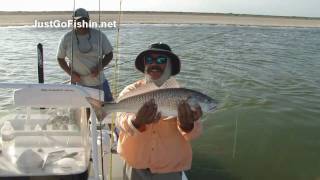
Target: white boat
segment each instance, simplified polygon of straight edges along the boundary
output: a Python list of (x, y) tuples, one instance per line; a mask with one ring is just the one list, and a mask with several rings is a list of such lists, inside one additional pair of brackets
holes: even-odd
[[(51, 176), (64, 175), (81, 176), (86, 177), (83, 174), (89, 173), (88, 179), (102, 179), (102, 171), (105, 179), (122, 179), (122, 162), (118, 154), (112, 154), (112, 168), (110, 168), (110, 158), (111, 154), (109, 142), (111, 132), (107, 126), (102, 129), (103, 139), (103, 155), (101, 155), (100, 146), (97, 140), (101, 138), (98, 134), (96, 126), (96, 118), (94, 112), (87, 118), (86, 108), (91, 108), (84, 97), (91, 97), (99, 99), (104, 94), (98, 90), (72, 85), (24, 84), (17, 84), (1, 83), (0, 89), (15, 89), (13, 96), (14, 107), (9, 114), (0, 119), (0, 127), (4, 127), (2, 132), (0, 162), (0, 177), (6, 178), (10, 177)], [(5, 128), (10, 125), (13, 131), (9, 136)], [(88, 119), (90, 119), (91, 125), (88, 125)], [(108, 169), (112, 169), (112, 173), (109, 173)], [(102, 165), (102, 159), (104, 160)], [(111, 174), (112, 178), (109, 178)]]

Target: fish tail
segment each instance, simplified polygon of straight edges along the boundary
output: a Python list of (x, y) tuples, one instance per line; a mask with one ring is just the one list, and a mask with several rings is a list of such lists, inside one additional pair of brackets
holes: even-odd
[(89, 97), (86, 98), (89, 103), (94, 111), (98, 120), (99, 121), (103, 121), (104, 118), (108, 115), (107, 110), (108, 112), (107, 108), (108, 109), (106, 105), (105, 106), (105, 102)]

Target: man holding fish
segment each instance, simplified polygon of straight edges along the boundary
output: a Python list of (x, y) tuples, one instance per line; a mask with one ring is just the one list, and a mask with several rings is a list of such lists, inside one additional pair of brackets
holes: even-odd
[(200, 118), (203, 112), (210, 112), (216, 109), (217, 104), (215, 100), (204, 94), (190, 89), (181, 88), (173, 76), (177, 75), (180, 71), (180, 61), (177, 55), (173, 53), (168, 45), (161, 43), (151, 44), (150, 48), (140, 53), (136, 58), (135, 65), (138, 70), (145, 74), (145, 78), (134, 83), (126, 87), (120, 94), (115, 102), (102, 102), (88, 97), (87, 99), (93, 108), (100, 122), (108, 114), (112, 112), (123, 112), (118, 114), (116, 123), (120, 131), (117, 150), (125, 162), (123, 177), (127, 180), (147, 180), (151, 179), (182, 180), (182, 172), (191, 168), (192, 154), (192, 149), (189, 141), (196, 138), (202, 133), (202, 128)]
[[(124, 174), (124, 179), (133, 180), (155, 179), (159, 180), (163, 179), (168, 180), (182, 180), (182, 172), (191, 168), (192, 156), (192, 149), (189, 141), (196, 138), (202, 133), (202, 127), (200, 119), (202, 115), (202, 108), (196, 104), (193, 109), (185, 99), (174, 106), (178, 116), (164, 116), (164, 113), (159, 111), (162, 103), (152, 98), (139, 107), (137, 113), (119, 113), (117, 120), (117, 124), (120, 130), (120, 135), (118, 145), (118, 152), (125, 161)], [(138, 70), (145, 74), (145, 79), (136, 82), (128, 86), (120, 93), (119, 98), (123, 99), (137, 94), (159, 89), (175, 88), (179, 88), (179, 85), (173, 76), (177, 75), (180, 71), (180, 60), (178, 56), (173, 53), (167, 44), (159, 43), (151, 45), (147, 50), (140, 53), (136, 58), (135, 65)], [(169, 96), (166, 100), (170, 100)]]

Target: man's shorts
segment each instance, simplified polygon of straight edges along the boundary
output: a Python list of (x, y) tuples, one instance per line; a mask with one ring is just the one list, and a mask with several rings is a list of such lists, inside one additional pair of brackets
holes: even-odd
[(106, 102), (111, 101), (113, 101), (113, 99), (112, 95), (108, 81), (109, 80), (105, 80), (103, 84), (104, 97), (104, 101)]

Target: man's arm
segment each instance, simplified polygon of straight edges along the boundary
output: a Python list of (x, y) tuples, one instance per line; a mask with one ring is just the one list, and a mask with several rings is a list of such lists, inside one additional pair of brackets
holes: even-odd
[(74, 83), (79, 82), (80, 80), (80, 75), (77, 73), (73, 71), (71, 74), (71, 69), (68, 65), (65, 59), (66, 58), (57, 58), (59, 65), (70, 77), (71, 75), (71, 82)]
[(57, 58), (59, 65), (68, 75), (71, 75), (71, 70), (66, 61), (65, 58)]
[(105, 55), (102, 61), (102, 66), (103, 68), (109, 64), (113, 58), (113, 52), (111, 51), (110, 53)]
[(184, 132), (186, 131), (182, 129), (179, 125), (179, 122), (177, 127), (180, 132), (185, 139), (189, 141), (193, 140), (199, 137), (202, 133), (203, 129), (201, 120), (200, 119), (198, 120), (193, 123), (193, 127), (191, 131), (187, 132)]
[(184, 101), (180, 103), (178, 107), (178, 129), (184, 137), (187, 140), (191, 140), (197, 138), (202, 132), (202, 126), (201, 121), (200, 119), (202, 115), (202, 111), (200, 106), (199, 106), (194, 110), (196, 111), (191, 110), (191, 108), (186, 101)]
[[(141, 127), (146, 125), (159, 120), (161, 116), (161, 114), (157, 112), (157, 108), (154, 102), (155, 101), (150, 101), (146, 103), (140, 108), (140, 109), (137, 114), (131, 113), (118, 113), (118, 117), (116, 121), (118, 126), (122, 132), (127, 133), (125, 134), (133, 135), (136, 133), (142, 132), (142, 131)], [(119, 97), (120, 98), (124, 96), (131, 91), (132, 91), (138, 87), (142, 84), (141, 80), (137, 82), (128, 86), (121, 91), (123, 92), (120, 92)]]
[[(121, 112), (123, 113), (117, 113), (116, 124), (117, 126), (122, 132), (132, 136), (133, 135), (138, 132), (139, 132), (133, 125), (131, 126), (130, 122), (132, 122), (132, 120), (136, 118), (134, 113), (125, 113)], [(135, 89), (138, 83), (134, 83), (134, 84), (129, 85), (126, 87), (120, 92), (119, 97), (120, 98), (131, 91)]]
[(93, 77), (95, 77), (101, 72), (99, 71), (103, 71), (104, 67), (108, 65), (111, 61), (113, 58), (113, 53), (111, 50), (111, 52), (105, 55), (104, 56), (102, 60), (101, 65), (99, 63), (95, 68), (94, 67), (91, 71)]

